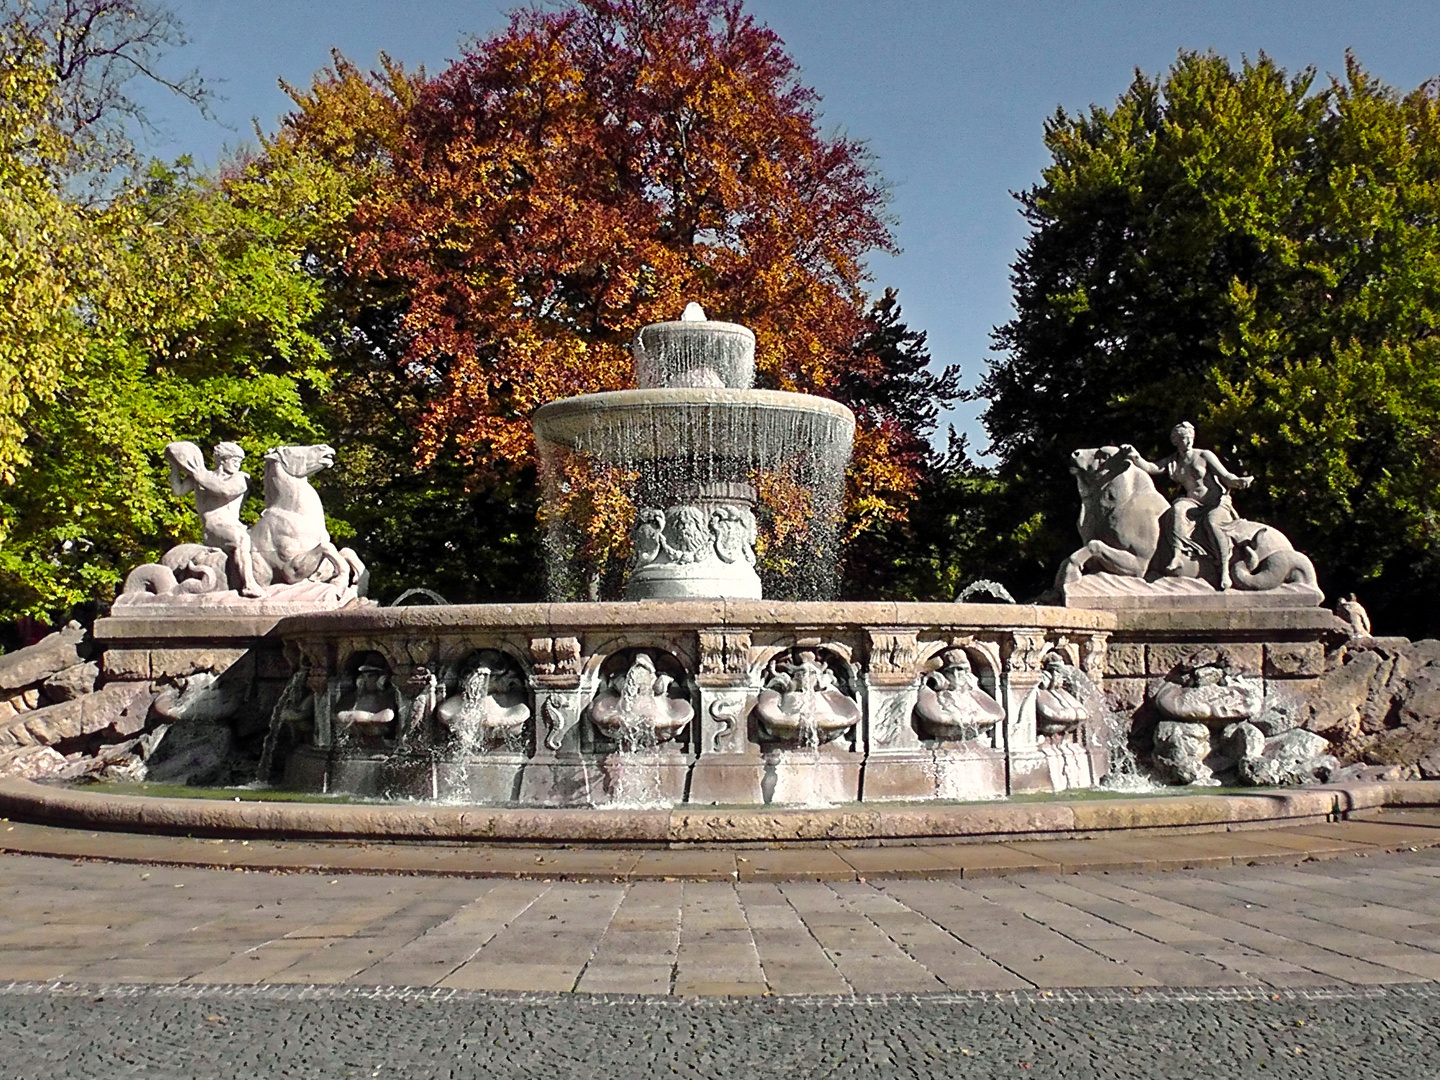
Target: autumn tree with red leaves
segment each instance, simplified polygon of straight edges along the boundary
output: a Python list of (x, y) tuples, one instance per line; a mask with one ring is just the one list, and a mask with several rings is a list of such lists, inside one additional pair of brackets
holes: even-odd
[[(398, 369), (417, 468), (461, 466), (471, 492), (513, 486), (534, 467), (530, 417), (538, 406), (558, 398), (634, 385), (628, 343), (638, 326), (677, 317), (688, 300), (756, 331), (758, 385), (856, 400), (860, 421), (848, 509), (853, 530), (902, 515), (923, 470), (931, 412), (920, 423), (871, 401), (891, 376), (884, 355), (865, 350), (878, 325), (864, 288), (866, 254), (895, 249), (884, 216), (885, 193), (863, 144), (819, 131), (817, 104), (776, 35), (744, 13), (739, 0), (581, 0), (562, 11), (518, 10), (504, 33), (473, 44), (437, 78), (387, 69), (369, 77), (342, 61), (316, 79), (274, 140), (270, 153), (311, 154), (344, 172), (359, 167), (367, 179), (351, 210), (343, 273), (351, 296), (387, 297), (388, 331), (371, 349)], [(924, 375), (923, 365), (912, 374), (941, 396), (954, 393), (953, 380)], [(894, 324), (893, 299), (878, 319)]]

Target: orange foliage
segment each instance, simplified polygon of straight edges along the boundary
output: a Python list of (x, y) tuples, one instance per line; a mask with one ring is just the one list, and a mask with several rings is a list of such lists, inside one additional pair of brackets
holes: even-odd
[[(268, 150), (311, 154), (366, 178), (348, 225), (345, 271), (377, 292), (406, 298), (392, 351), (423, 404), (416, 422), (421, 466), (445, 452), (457, 452), (479, 482), (535, 460), (530, 418), (536, 407), (558, 398), (634, 385), (628, 340), (645, 323), (676, 318), (687, 301), (698, 300), (713, 317), (744, 323), (756, 332), (758, 385), (843, 398), (845, 373), (879, 361), (856, 351), (867, 331), (864, 256), (894, 247), (883, 216), (884, 192), (862, 144), (819, 133), (815, 94), (797, 81), (796, 67), (775, 35), (743, 13), (740, 0), (580, 0), (563, 10), (518, 9), (505, 32), (473, 44), (438, 77), (406, 72), (382, 57), (383, 71), (367, 76), (339, 57), (305, 92), (291, 91), (297, 106)], [(862, 408), (847, 508), (853, 527), (902, 514), (918, 478), (917, 434), (892, 431)]]
[(624, 563), (630, 558), (632, 545), (631, 528), (636, 510), (630, 494), (638, 477), (636, 472), (606, 465), (587, 455), (555, 447), (550, 472), (548, 497), (541, 516), (566, 522), (576, 529), (578, 544), (570, 557), (589, 574), (600, 574), (607, 567)]

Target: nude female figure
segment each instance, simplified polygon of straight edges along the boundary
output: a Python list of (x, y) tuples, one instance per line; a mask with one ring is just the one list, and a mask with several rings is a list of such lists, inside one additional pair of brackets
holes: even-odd
[(1183, 489), (1184, 495), (1174, 501), (1171, 523), (1172, 559), (1165, 572), (1173, 574), (1179, 571), (1182, 554), (1188, 552), (1198, 555), (1207, 554), (1207, 548), (1188, 535), (1187, 525), (1193, 514), (1201, 520), (1203, 537), (1209, 540), (1208, 552), (1219, 562), (1219, 589), (1226, 590), (1232, 585), (1230, 565), (1233, 544), (1222, 526), (1239, 518), (1230, 500), (1230, 490), (1250, 488), (1254, 477), (1237, 475), (1228, 471), (1213, 451), (1194, 448), (1195, 427), (1183, 421), (1172, 429), (1170, 436), (1176, 452), (1157, 463), (1148, 462), (1131, 444), (1122, 445), (1121, 452), (1136, 466), (1152, 476), (1165, 476)]

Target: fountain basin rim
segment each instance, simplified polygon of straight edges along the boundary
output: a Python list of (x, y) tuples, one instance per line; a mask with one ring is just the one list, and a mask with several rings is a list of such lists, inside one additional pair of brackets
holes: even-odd
[(534, 628), (569, 632), (610, 629), (697, 629), (789, 627), (801, 632), (829, 627), (853, 626), (993, 630), (1059, 629), (1103, 632), (1115, 630), (1118, 618), (1109, 611), (1034, 605), (966, 604), (938, 602), (838, 601), (780, 601), (775, 600), (707, 599), (492, 604), (401, 607), (357, 607), (288, 617), (278, 622), (273, 633), (280, 637), (393, 629), (429, 629), (449, 631)]
[(790, 413), (839, 421), (853, 431), (856, 421), (853, 411), (842, 403), (820, 396), (777, 390), (718, 388), (668, 388), (618, 390), (578, 396), (551, 402), (536, 409), (532, 422), (538, 438), (559, 445), (575, 446), (581, 442), (595, 422), (662, 410), (676, 411), (722, 409), (728, 412), (749, 411), (758, 415), (768, 412)]
[(798, 846), (886, 841), (901, 844), (941, 840), (960, 843), (1105, 835), (1135, 830), (1145, 835), (1311, 824), (1383, 807), (1440, 806), (1440, 781), (1366, 782), (1266, 790), (1255, 794), (1192, 794), (1069, 801), (864, 805), (817, 808), (679, 806), (673, 809), (518, 809), (475, 806), (234, 802), (92, 792), (0, 778), (0, 814), (10, 819), (92, 830), (239, 838), (394, 840), (458, 843), (657, 847)]

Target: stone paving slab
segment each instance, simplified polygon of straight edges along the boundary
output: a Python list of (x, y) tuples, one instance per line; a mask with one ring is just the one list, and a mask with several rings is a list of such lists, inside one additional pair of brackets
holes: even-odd
[(1387, 822), (1433, 828), (1440, 828), (1440, 807), (1435, 808), (1408, 808), (1386, 809), (1383, 814), (1383, 820)]
[(1385, 854), (1372, 847), (1368, 857), (1289, 865), (1222, 866), (1191, 870), (926, 879), (898, 877), (868, 880), (590, 881), (267, 872), (0, 855), (0, 982), (63, 979), (112, 984), (146, 982), (221, 985), (404, 985), (466, 990), (679, 996), (767, 996), (1183, 986), (1264, 988), (1388, 986), (1440, 980), (1440, 848)]
[(1430, 827), (1388, 822), (1383, 819), (1365, 819), (1299, 827), (1293, 831), (1295, 835), (1314, 836), (1350, 843), (1359, 842), (1391, 850), (1397, 850), (1410, 846), (1432, 846), (1440, 842), (1440, 833)]

